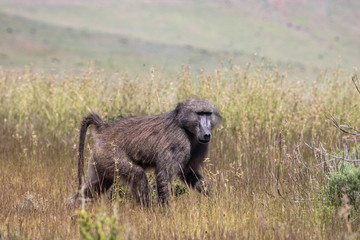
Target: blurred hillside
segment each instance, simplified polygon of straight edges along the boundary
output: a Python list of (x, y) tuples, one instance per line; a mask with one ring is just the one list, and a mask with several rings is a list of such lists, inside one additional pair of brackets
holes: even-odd
[(283, 68), (290, 66), (300, 73), (313, 73), (323, 68), (335, 68), (341, 56), (341, 66), (350, 71), (353, 66), (359, 67), (360, 51), (360, 2), (356, 0), (296, 0), (292, 1), (278, 0), (237, 1), (233, 0), (213, 1), (172, 1), (160, 0), (156, 1), (144, 0), (106, 1), (84, 0), (0, 0), (0, 65), (12, 68), (20, 68), (27, 64), (35, 68), (59, 70), (85, 68), (92, 59), (95, 65), (105, 69), (118, 70), (128, 69), (137, 72), (148, 72), (152, 65), (161, 73), (176, 73), (182, 64), (190, 65), (195, 72), (202, 68), (210, 71), (231, 59), (234, 64), (243, 65), (254, 57), (254, 53)]

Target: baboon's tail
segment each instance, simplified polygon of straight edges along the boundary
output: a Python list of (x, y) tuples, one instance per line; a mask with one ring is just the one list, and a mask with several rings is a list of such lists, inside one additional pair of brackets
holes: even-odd
[(79, 143), (78, 152), (79, 150), (78, 161), (78, 174), (79, 190), (81, 189), (82, 181), (82, 179), (84, 175), (84, 148), (86, 135), (87, 129), (91, 124), (96, 126), (96, 130), (101, 130), (105, 125), (104, 121), (101, 118), (98, 114), (94, 113), (91, 113), (85, 117), (82, 122), (80, 132)]

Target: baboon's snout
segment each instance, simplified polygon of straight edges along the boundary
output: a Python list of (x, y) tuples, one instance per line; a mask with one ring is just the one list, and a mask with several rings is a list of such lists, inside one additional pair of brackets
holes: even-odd
[(206, 143), (210, 142), (211, 138), (211, 132), (208, 132), (201, 134), (198, 139), (200, 143)]
[(198, 139), (200, 143), (205, 143), (203, 144), (210, 142), (211, 138), (211, 122), (207, 115), (201, 115), (200, 117), (199, 132)]
[(205, 133), (203, 137), (205, 141), (210, 141), (211, 139), (211, 133), (207, 133), (206, 135)]

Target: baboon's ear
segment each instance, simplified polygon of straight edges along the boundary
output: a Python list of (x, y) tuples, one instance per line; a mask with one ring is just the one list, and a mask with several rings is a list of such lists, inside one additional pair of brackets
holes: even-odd
[(184, 105), (184, 103), (178, 103), (174, 111), (176, 117), (178, 114), (179, 114)]
[(216, 112), (214, 113), (218, 118), (219, 120), (223, 120), (223, 118), (218, 111), (214, 111)]

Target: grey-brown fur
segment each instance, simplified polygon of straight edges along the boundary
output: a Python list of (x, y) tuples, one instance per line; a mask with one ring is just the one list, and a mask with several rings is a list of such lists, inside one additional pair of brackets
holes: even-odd
[[(136, 199), (144, 205), (148, 205), (150, 192), (148, 181), (145, 173), (146, 169), (151, 168), (155, 169), (158, 197), (161, 204), (167, 203), (169, 198), (169, 189), (173, 176), (177, 176), (187, 184), (200, 192), (206, 192), (208, 186), (200, 173), (200, 166), (207, 155), (212, 131), (216, 126), (220, 116), (215, 107), (207, 101), (198, 99), (192, 99), (178, 104), (173, 111), (158, 115), (123, 118), (107, 124), (96, 114), (92, 113), (83, 119), (80, 132), (78, 173), (79, 181), (79, 192), (83, 191), (85, 196), (90, 198), (107, 190), (112, 184), (115, 178), (119, 178), (128, 183)], [(82, 185), (83, 169), (83, 155), (86, 132), (89, 125), (94, 125), (97, 140), (93, 149), (92, 157), (89, 163), (89, 172), (86, 182)], [(68, 203), (77, 205), (80, 192), (68, 199)]]

